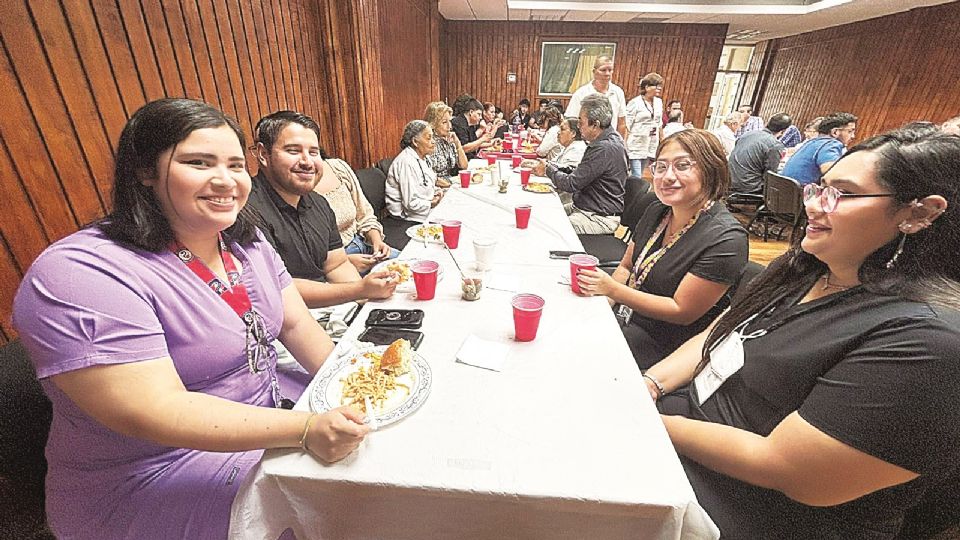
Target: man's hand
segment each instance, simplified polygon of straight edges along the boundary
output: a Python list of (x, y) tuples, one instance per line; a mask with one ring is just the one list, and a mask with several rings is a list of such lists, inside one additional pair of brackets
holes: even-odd
[(377, 260), (373, 255), (361, 254), (348, 254), (348, 259), (351, 263), (361, 274), (368, 271), (376, 264)]
[(373, 299), (382, 299), (389, 298), (393, 293), (399, 282), (395, 278), (395, 274), (387, 270), (381, 270), (383, 271), (373, 272), (364, 277), (361, 282), (362, 286), (362, 293), (364, 298)]

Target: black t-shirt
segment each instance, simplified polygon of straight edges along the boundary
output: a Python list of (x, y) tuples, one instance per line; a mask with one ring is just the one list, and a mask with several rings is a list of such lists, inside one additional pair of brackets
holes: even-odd
[[(451, 120), (452, 127), (454, 132), (464, 146), (478, 140), (477, 131), (478, 125), (470, 126), (465, 116), (461, 114)], [(466, 152), (467, 159), (474, 159), (477, 155), (477, 151)]]
[[(917, 479), (833, 507), (819, 508), (796, 503), (779, 493), (749, 485), (687, 461), (684, 465), (699, 499), (727, 538), (891, 538), (898, 532), (904, 511), (915, 504), (927, 489), (957, 475), (960, 452), (960, 315), (954, 310), (873, 294), (860, 287), (798, 305), (799, 295), (786, 299), (768, 315), (761, 315), (745, 328), (744, 335), (766, 328), (769, 333), (743, 342), (745, 363), (699, 408), (694, 390), (686, 406), (684, 415), (740, 428), (765, 436), (793, 410), (818, 430), (858, 450), (921, 475)], [(660, 410), (669, 413), (670, 403), (666, 400)]]
[(248, 204), (260, 217), (259, 227), (266, 238), (279, 254), (292, 277), (297, 278), (325, 281), (326, 277), (323, 267), (329, 251), (343, 247), (336, 222), (335, 214), (324, 197), (314, 192), (302, 197), (295, 209), (284, 201), (263, 176), (262, 172), (253, 178)]
[[(734, 285), (742, 273), (748, 261), (749, 244), (745, 230), (719, 201), (700, 217), (694, 226), (675, 243), (653, 267), (641, 287), (641, 291), (660, 296), (673, 297), (682, 279), (689, 273), (713, 282)], [(694, 323), (685, 326), (648, 318), (634, 311), (629, 324), (622, 330), (640, 368), (645, 369), (662, 359), (687, 340), (701, 331), (729, 305), (729, 295), (725, 295), (718, 303)], [(658, 201), (647, 208), (635, 228), (632, 268), (648, 240), (654, 233), (669, 208)], [(661, 235), (648, 254), (660, 248), (663, 240)]]

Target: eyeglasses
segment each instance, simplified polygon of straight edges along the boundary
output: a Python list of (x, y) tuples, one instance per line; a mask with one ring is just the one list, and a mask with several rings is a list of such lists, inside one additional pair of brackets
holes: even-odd
[(811, 204), (814, 199), (818, 198), (822, 211), (827, 214), (832, 213), (836, 210), (842, 198), (863, 198), (886, 197), (892, 197), (895, 195), (890, 193), (870, 194), (855, 194), (843, 193), (833, 186), (822, 186), (815, 184), (807, 184), (803, 189), (803, 201), (805, 205)]
[(654, 176), (664, 176), (672, 165), (675, 174), (681, 175), (690, 172), (696, 163), (695, 161), (687, 159), (681, 159), (673, 162), (659, 161), (654, 162), (650, 167)]

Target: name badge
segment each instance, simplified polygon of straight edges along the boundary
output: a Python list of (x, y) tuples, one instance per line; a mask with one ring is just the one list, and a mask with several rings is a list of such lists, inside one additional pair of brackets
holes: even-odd
[(730, 333), (727, 337), (710, 352), (710, 361), (695, 378), (694, 383), (700, 406), (731, 376), (741, 369), (744, 364), (744, 352), (742, 335), (738, 330)]
[(616, 317), (621, 327), (625, 327), (628, 324), (633, 312), (632, 308), (622, 304), (617, 307), (616, 313)]

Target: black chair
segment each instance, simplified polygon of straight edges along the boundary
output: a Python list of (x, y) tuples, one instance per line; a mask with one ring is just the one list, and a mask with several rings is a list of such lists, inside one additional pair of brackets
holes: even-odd
[(376, 168), (383, 172), (384, 176), (388, 175), (391, 166), (395, 158), (385, 158), (376, 163)]
[(624, 210), (621, 216), (621, 225), (625, 227), (627, 231), (622, 239), (611, 234), (601, 235), (578, 235), (585, 251), (601, 260), (599, 266), (604, 269), (617, 268), (626, 250), (627, 243), (632, 236), (633, 230), (649, 203), (656, 199), (654, 194), (652, 199), (643, 197), (652, 194), (649, 183), (636, 176), (628, 176), (625, 184)]
[(728, 192), (724, 198), (724, 202), (729, 212), (743, 214), (751, 217), (751, 220), (755, 216), (760, 207), (762, 206), (764, 201), (762, 192), (758, 194), (750, 193)]
[(407, 228), (417, 223), (415, 222), (403, 220), (387, 215), (386, 211), (385, 192), (386, 175), (378, 168), (368, 168), (356, 172), (364, 195), (370, 203), (384, 230), (384, 239), (387, 244), (399, 250), (403, 249), (410, 239), (406, 232)]
[(747, 226), (748, 233), (756, 223), (763, 226), (762, 239), (767, 242), (771, 226), (781, 224), (781, 228), (777, 232), (777, 240), (781, 239), (783, 233), (789, 225), (792, 236), (798, 230), (805, 216), (802, 194), (802, 187), (796, 180), (781, 175), (771, 171), (767, 171), (764, 176), (764, 202)]
[(44, 393), (38, 381), (25, 349), (19, 341), (14, 341), (0, 348), (0, 538), (49, 539), (55, 538), (46, 527), (44, 483), (47, 467), (44, 452), (52, 418), (52, 405)]
[(385, 188), (386, 176), (379, 168), (370, 168), (357, 171), (356, 172), (362, 191), (365, 197), (372, 206), (374, 211), (378, 218), (382, 216), (385, 209)]

